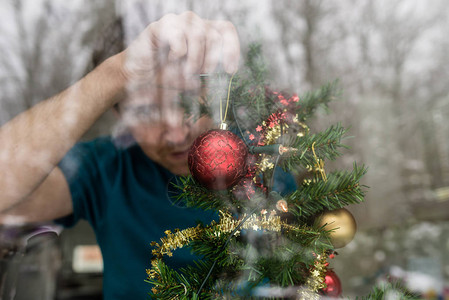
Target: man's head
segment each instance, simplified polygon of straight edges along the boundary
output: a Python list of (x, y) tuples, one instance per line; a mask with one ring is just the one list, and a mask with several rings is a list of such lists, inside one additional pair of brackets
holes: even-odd
[(144, 152), (147, 156), (173, 173), (180, 175), (190, 174), (187, 163), (188, 151), (196, 137), (213, 126), (212, 120), (208, 117), (204, 116), (196, 119), (192, 116), (186, 115), (185, 110), (182, 108), (180, 96), (184, 94), (188, 94), (189, 98), (200, 97), (200, 91), (183, 91), (158, 87), (149, 85), (143, 88), (136, 89), (130, 92), (127, 99), (119, 103), (119, 113), (122, 120)]

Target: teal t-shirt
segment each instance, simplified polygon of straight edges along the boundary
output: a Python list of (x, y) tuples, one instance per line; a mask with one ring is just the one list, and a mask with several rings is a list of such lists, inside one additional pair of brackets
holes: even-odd
[[(103, 137), (90, 142), (79, 143), (66, 155), (59, 165), (68, 181), (73, 202), (73, 214), (56, 221), (66, 226), (72, 226), (80, 219), (86, 219), (93, 228), (102, 252), (104, 263), (103, 294), (105, 299), (147, 299), (152, 286), (146, 282), (146, 269), (150, 268), (151, 254), (151, 242), (160, 240), (166, 230), (183, 229), (197, 225), (199, 221), (208, 224), (217, 217), (215, 212), (188, 208), (173, 204), (169, 196), (170, 182), (175, 176), (159, 165), (150, 160), (136, 144), (126, 147), (117, 147), (111, 138)], [(167, 258), (167, 263), (173, 266), (182, 266), (191, 261), (192, 257), (186, 249), (175, 250), (173, 258)]]

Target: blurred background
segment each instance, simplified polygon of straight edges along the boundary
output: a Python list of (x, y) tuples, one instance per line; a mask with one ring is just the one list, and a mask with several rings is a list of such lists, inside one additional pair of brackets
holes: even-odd
[[(354, 160), (370, 167), (363, 183), (369, 186), (366, 202), (349, 208), (357, 220), (358, 230), (354, 241), (340, 250), (331, 265), (342, 281), (344, 295), (350, 297), (367, 294), (374, 284), (397, 277), (429, 299), (439, 297), (449, 299), (449, 197), (449, 41), (449, 3), (444, 0), (339, 0), (303, 0), (299, 1), (269, 0), (222, 1), (176, 0), (115, 0), (1, 0), (0, 5), (0, 125), (36, 103), (57, 93), (80, 78), (106, 57), (119, 51), (150, 23), (166, 14), (192, 10), (204, 18), (231, 20), (238, 29), (244, 54), (250, 42), (262, 42), (265, 55), (269, 58), (273, 89), (289, 89), (300, 95), (336, 79), (340, 82), (343, 97), (333, 103), (329, 113), (322, 112), (312, 122), (311, 128), (321, 129), (338, 122), (351, 129), (346, 143), (350, 147), (339, 160), (327, 164), (327, 168), (351, 168)], [(73, 228), (64, 229), (48, 224), (29, 225), (0, 229), (0, 299), (94, 299), (101, 297), (101, 258), (95, 250), (95, 238), (87, 223), (81, 223)], [(112, 113), (106, 113), (86, 135), (86, 139), (119, 131)]]

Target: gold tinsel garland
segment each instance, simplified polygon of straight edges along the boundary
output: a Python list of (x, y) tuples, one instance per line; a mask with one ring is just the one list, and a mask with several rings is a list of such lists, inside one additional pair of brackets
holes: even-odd
[[(199, 238), (205, 231), (209, 231), (216, 236), (233, 232), (242, 220), (234, 218), (231, 213), (224, 211), (219, 211), (220, 215), (220, 219), (219, 223), (212, 222), (208, 227), (202, 227), (201, 225), (183, 230), (177, 230), (173, 233), (169, 230), (165, 231), (166, 236), (162, 238), (160, 243), (153, 242), (151, 245), (156, 247), (152, 252), (155, 257), (151, 262), (152, 268), (147, 270), (147, 274), (150, 279), (154, 279), (159, 277), (160, 271), (158, 264), (164, 255), (171, 256), (173, 255), (172, 251), (185, 246), (194, 240)], [(264, 230), (276, 232), (296, 230), (301, 229), (297, 226), (291, 225), (281, 221), (281, 217), (273, 213), (269, 215), (263, 214), (262, 216), (252, 215), (242, 224), (241, 229)], [(326, 259), (324, 255), (318, 255), (315, 266), (310, 272), (311, 276), (307, 280), (305, 286), (298, 290), (298, 294), (300, 294), (301, 299), (312, 299), (318, 290), (324, 288), (324, 278), (326, 270)], [(153, 293), (158, 293), (158, 288), (154, 287), (152, 289)], [(241, 231), (236, 231), (234, 235), (239, 235)], [(242, 219), (247, 217), (243, 214)]]
[(313, 299), (311, 300), (320, 299), (320, 297), (317, 293), (319, 290), (325, 288), (325, 276), (327, 269), (328, 264), (327, 261), (327, 256), (324, 254), (320, 255), (317, 255), (314, 267), (310, 271), (310, 275), (307, 279), (305, 285), (298, 289), (299, 300), (306, 300)]
[[(169, 256), (173, 255), (172, 251), (187, 245), (192, 241), (198, 238), (205, 230), (211, 230), (216, 237), (223, 233), (230, 233), (237, 227), (241, 220), (234, 218), (228, 211), (219, 211), (220, 215), (220, 220), (218, 224), (213, 221), (210, 226), (204, 227), (200, 225), (182, 230), (176, 229), (174, 233), (169, 230), (165, 231), (166, 236), (161, 239), (160, 243), (152, 242), (151, 245), (156, 248), (151, 253), (157, 258), (161, 258), (165, 255)], [(291, 229), (295, 229), (297, 227), (282, 222), (279, 216), (273, 214), (269, 216), (264, 215), (259, 217), (255, 214), (254, 214), (248, 218), (242, 226), (242, 229), (264, 230), (280, 232), (282, 228), (290, 230)], [(243, 214), (242, 219), (246, 218), (246, 214)], [(238, 230), (235, 234), (236, 235), (240, 234)]]
[(179, 229), (175, 229), (175, 233), (173, 233), (169, 230), (165, 230), (166, 237), (161, 238), (161, 244), (154, 242), (151, 243), (151, 246), (156, 247), (156, 249), (152, 250), (152, 254), (158, 258), (162, 258), (163, 255), (172, 256), (172, 251), (178, 248), (182, 248), (183, 246), (189, 244), (193, 240), (200, 236), (206, 228), (199, 226), (185, 229), (181, 231)]

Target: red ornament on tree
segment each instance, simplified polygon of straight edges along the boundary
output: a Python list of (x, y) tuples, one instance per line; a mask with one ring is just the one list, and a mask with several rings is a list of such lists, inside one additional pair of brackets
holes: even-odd
[(236, 135), (228, 130), (211, 130), (199, 136), (194, 142), (189, 151), (188, 160), (189, 169), (194, 179), (207, 188), (214, 190), (221, 190), (228, 189), (237, 183), (247, 173), (246, 162), (248, 150), (244, 142)]
[(341, 283), (340, 280), (336, 274), (336, 273), (331, 270), (328, 270), (325, 275), (325, 283), (327, 287), (323, 289), (323, 291), (324, 295), (332, 297), (337, 297), (341, 295), (342, 291)]

